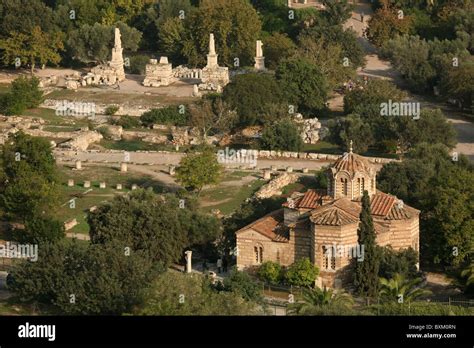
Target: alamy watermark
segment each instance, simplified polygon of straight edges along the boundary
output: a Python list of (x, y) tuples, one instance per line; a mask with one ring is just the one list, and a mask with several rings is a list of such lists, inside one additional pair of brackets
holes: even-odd
[(73, 102), (64, 100), (56, 103), (56, 109), (55, 114), (58, 116), (65, 116), (86, 117), (94, 117), (96, 113), (96, 104), (92, 102)]
[(226, 147), (225, 150), (219, 150), (217, 153), (217, 157), (218, 163), (223, 164), (247, 164), (251, 166), (256, 166), (257, 162), (258, 152), (254, 150), (248, 150), (244, 149), (236, 150)]
[(33, 262), (36, 262), (38, 259), (38, 244), (20, 244), (7, 242), (4, 244), (0, 244), (0, 258), (8, 258), (15, 259), (13, 258), (22, 259), (28, 259)]
[(344, 257), (357, 259), (357, 261), (362, 262), (364, 261), (364, 245), (357, 244), (353, 245), (340, 245), (333, 243), (334, 244), (324, 246), (324, 256), (337, 258), (344, 258)]
[(420, 119), (420, 111), (421, 107), (419, 102), (393, 102), (391, 99), (386, 102), (380, 104), (380, 116), (409, 116), (416, 120)]

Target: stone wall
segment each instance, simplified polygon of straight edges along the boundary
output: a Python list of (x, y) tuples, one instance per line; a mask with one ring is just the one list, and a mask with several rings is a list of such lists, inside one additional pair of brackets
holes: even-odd
[(255, 197), (260, 199), (269, 198), (273, 196), (282, 195), (281, 189), (290, 184), (294, 183), (298, 180), (298, 176), (295, 174), (283, 173), (276, 178), (270, 181), (268, 184), (261, 187), (255, 195)]
[(60, 147), (73, 149), (76, 150), (86, 150), (89, 146), (91, 144), (95, 142), (98, 142), (103, 139), (103, 137), (100, 133), (93, 131), (88, 131), (80, 133), (77, 137), (76, 137), (67, 142), (60, 144)]

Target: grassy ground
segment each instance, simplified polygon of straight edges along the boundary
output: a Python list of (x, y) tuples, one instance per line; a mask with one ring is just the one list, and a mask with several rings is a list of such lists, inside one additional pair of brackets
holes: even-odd
[(253, 195), (265, 182), (261, 180), (254, 180), (248, 184), (239, 186), (222, 186), (222, 185), (204, 190), (201, 194), (200, 201), (206, 204), (206, 206), (202, 207), (202, 211), (209, 212), (215, 209), (219, 209), (222, 213), (226, 215), (231, 213), (238, 209), (245, 200)]
[[(88, 210), (92, 207), (113, 199), (115, 195), (124, 193), (129, 191), (132, 184), (136, 183), (144, 187), (158, 185), (150, 177), (136, 173), (122, 173), (116, 168), (91, 166), (87, 167), (80, 171), (74, 171), (67, 167), (61, 167), (60, 174), (60, 182), (62, 183), (60, 195), (60, 201), (62, 205), (55, 214), (61, 221), (65, 221), (76, 218), (78, 223), (70, 232), (88, 234), (89, 228), (85, 219)], [(91, 193), (83, 194), (90, 189), (83, 188), (83, 181), (91, 181)], [(66, 186), (68, 179), (73, 179), (76, 185), (72, 187)], [(105, 189), (99, 188), (99, 183), (103, 181), (108, 185)], [(123, 186), (123, 190), (116, 190), (116, 186), (120, 182)], [(74, 199), (74, 206), (72, 209), (70, 202)]]
[(193, 101), (193, 98), (174, 97), (165, 95), (159, 95), (155, 94), (149, 95), (137, 93), (123, 93), (107, 90), (106, 89), (102, 90), (83, 88), (82, 89), (75, 91), (64, 89), (54, 91), (47, 95), (47, 99), (59, 100), (82, 101), (93, 102), (101, 104), (130, 104), (154, 106), (173, 104), (184, 104)]
[(303, 152), (313, 152), (317, 153), (334, 154), (341, 154), (344, 152), (338, 145), (332, 144), (328, 142), (322, 141), (320, 141), (316, 144), (305, 144), (303, 148)]
[(87, 119), (74, 118), (69, 116), (57, 116), (55, 110), (46, 108), (35, 108), (27, 110), (22, 114), (23, 116), (40, 118), (46, 121), (49, 126), (61, 126), (78, 128), (83, 127), (88, 125)]

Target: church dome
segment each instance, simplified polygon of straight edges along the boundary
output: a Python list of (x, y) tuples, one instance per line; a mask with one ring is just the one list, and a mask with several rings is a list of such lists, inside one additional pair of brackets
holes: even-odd
[(356, 173), (361, 172), (369, 173), (373, 170), (368, 160), (362, 156), (355, 154), (349, 151), (339, 158), (332, 166), (334, 172), (345, 171), (352, 175)]

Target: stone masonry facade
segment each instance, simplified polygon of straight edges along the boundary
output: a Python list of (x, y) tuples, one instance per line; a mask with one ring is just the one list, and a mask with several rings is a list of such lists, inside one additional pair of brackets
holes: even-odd
[(357, 232), (363, 192), (368, 191), (371, 202), (371, 211), (374, 223), (377, 244), (381, 246), (390, 246), (395, 250), (411, 248), (419, 252), (419, 211), (405, 204), (396, 197), (376, 190), (376, 172), (370, 162), (364, 157), (354, 154), (352, 150), (342, 156), (327, 170), (328, 190), (309, 190), (304, 193), (293, 193), (280, 209), (252, 223), (236, 232), (237, 254), (237, 269), (253, 270), (265, 261), (277, 262), (283, 266), (289, 266), (300, 258), (308, 257), (320, 270), (320, 275), (316, 281), (316, 285), (337, 288), (346, 286), (352, 278), (351, 264), (371, 255), (364, 255), (362, 247), (357, 245), (358, 239)]

